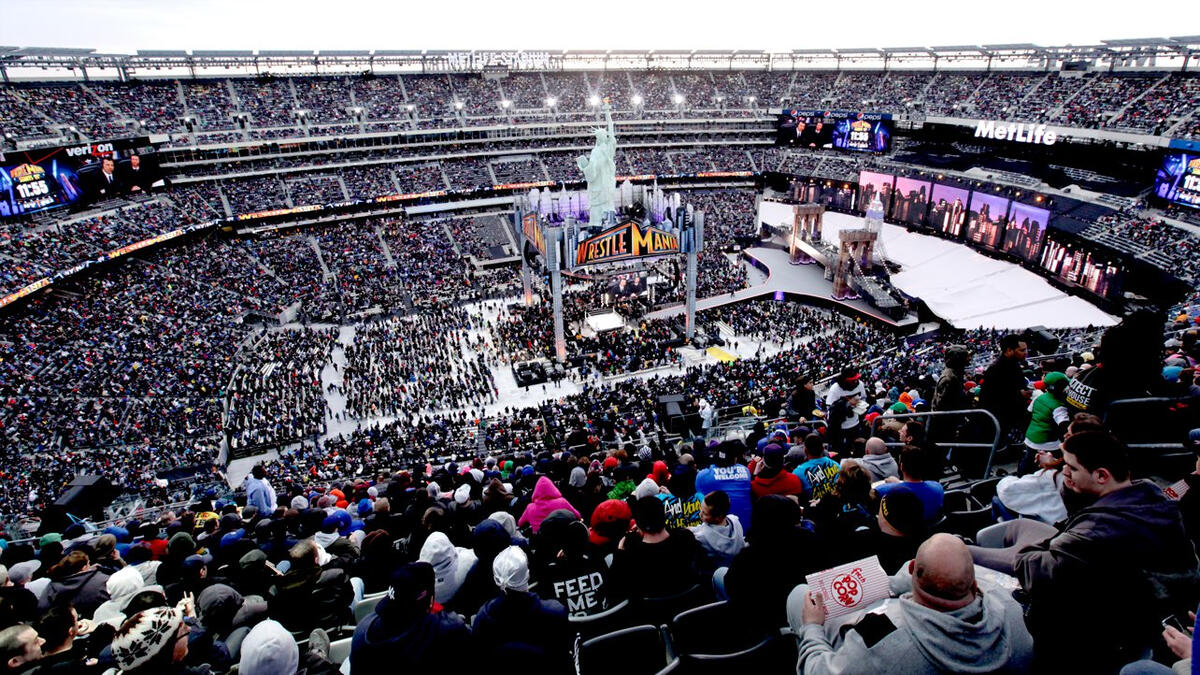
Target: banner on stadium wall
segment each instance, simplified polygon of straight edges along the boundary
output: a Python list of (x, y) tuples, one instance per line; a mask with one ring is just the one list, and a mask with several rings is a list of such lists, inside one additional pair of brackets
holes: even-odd
[(637, 222), (629, 220), (585, 240), (579, 244), (573, 257), (575, 267), (647, 257), (675, 254), (681, 253), (679, 237), (675, 234), (653, 227), (644, 228)]

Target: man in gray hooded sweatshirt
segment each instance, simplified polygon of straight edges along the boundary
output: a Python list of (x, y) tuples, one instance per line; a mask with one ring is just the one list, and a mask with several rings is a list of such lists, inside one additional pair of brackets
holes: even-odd
[(914, 560), (891, 579), (892, 590), (901, 595), (862, 616), (847, 632), (840, 647), (835, 650), (826, 635), (824, 602), (819, 594), (811, 594), (805, 585), (798, 586), (788, 598), (789, 625), (799, 641), (797, 672), (803, 675), (865, 673), (917, 674), (934, 673), (1025, 673), (1031, 667), (1033, 642), (1023, 622), (1022, 610), (1010, 595), (1000, 590), (982, 592), (976, 583), (972, 558), (962, 541), (948, 534), (935, 534), (920, 547)]

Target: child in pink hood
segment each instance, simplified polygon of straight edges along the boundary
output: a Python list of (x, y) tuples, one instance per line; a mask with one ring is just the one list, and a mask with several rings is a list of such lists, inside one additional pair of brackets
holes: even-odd
[(526, 508), (518, 521), (518, 526), (530, 525), (535, 533), (539, 530), (542, 521), (555, 510), (562, 509), (570, 511), (576, 518), (580, 518), (578, 511), (563, 497), (558, 489), (548, 477), (542, 476), (537, 481), (532, 496), (532, 500)]

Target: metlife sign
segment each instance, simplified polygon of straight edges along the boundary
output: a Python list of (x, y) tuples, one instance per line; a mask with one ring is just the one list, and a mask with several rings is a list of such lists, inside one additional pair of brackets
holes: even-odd
[(1014, 142), (1038, 145), (1053, 145), (1058, 139), (1058, 133), (1044, 124), (1010, 123), (980, 120), (976, 123), (974, 135), (977, 138), (984, 138), (996, 140), (1006, 140)]

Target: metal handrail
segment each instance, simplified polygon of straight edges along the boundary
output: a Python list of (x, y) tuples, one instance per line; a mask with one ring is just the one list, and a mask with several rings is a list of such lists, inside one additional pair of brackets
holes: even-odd
[[(1114, 409), (1119, 410), (1137, 405), (1160, 403), (1164, 404), (1179, 403), (1191, 403), (1200, 407), (1200, 401), (1190, 397), (1139, 397), (1135, 398), (1118, 399), (1110, 402), (1103, 416), (1104, 425), (1109, 426)], [(1130, 449), (1161, 450), (1168, 450), (1175, 449), (1181, 452), (1186, 451), (1186, 445), (1182, 439), (1177, 443), (1164, 443), (1160, 442), (1146, 443), (1134, 443), (1126, 442), (1122, 439), (1126, 447)]]
[[(966, 448), (975, 447), (990, 448), (988, 459), (983, 476), (985, 479), (991, 475), (992, 466), (1001, 438), (1001, 426), (994, 414), (985, 409), (966, 409), (962, 410), (918, 412), (899, 414), (895, 415), (892, 419), (932, 418), (937, 417), (980, 415), (990, 419), (995, 429), (992, 443), (964, 442), (931, 442), (935, 447), (944, 448)], [(903, 447), (904, 443), (894, 442), (886, 442), (887, 447)]]

